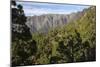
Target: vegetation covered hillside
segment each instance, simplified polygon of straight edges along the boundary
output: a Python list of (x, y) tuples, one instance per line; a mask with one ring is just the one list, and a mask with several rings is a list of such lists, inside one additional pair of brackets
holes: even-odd
[(12, 5), (17, 6), (17, 8), (12, 8), (12, 35), (11, 52), (11, 56), (12, 54), (11, 60), (12, 66), (25, 65), (30, 65), (47, 64), (65, 63), (76, 62), (93, 61), (97, 60), (96, 59), (96, 7), (94, 6), (89, 7), (91, 8), (85, 9), (84, 15), (82, 16), (77, 20), (73, 22), (70, 22), (65, 25), (61, 27), (57, 27), (49, 30), (49, 32), (45, 34), (43, 33), (37, 33), (39, 32), (34, 33), (31, 35), (29, 31), (29, 29), (25, 23), (26, 23), (26, 16), (24, 14), (23, 7), (21, 5), (17, 5), (13, 0)]
[(43, 34), (33, 34), (33, 39), (36, 40), (38, 48), (37, 54), (36, 59), (37, 57), (37, 62), (38, 64), (59, 63), (72, 62), (89, 61), (95, 61), (95, 56), (96, 58), (95, 54), (96, 44), (96, 24), (95, 7), (93, 6), (85, 10), (85, 12), (84, 16), (83, 16), (79, 19), (77, 21), (68, 23), (68, 24), (63, 27), (59, 28), (59, 27), (54, 29), (50, 31), (49, 32), (49, 33), (45, 35)]

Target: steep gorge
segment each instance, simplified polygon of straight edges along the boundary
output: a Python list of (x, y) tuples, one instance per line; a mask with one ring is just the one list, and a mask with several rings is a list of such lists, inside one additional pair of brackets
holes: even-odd
[(54, 29), (56, 27), (60, 27), (70, 22), (76, 21), (77, 20), (82, 16), (83, 16), (85, 11), (84, 10), (81, 12), (74, 13), (68, 14), (46, 14), (38, 16), (28, 16), (27, 19), (27, 24), (30, 29), (31, 33), (37, 32), (41, 33), (45, 33), (49, 31), (49, 29), (52, 29), (50, 28)]

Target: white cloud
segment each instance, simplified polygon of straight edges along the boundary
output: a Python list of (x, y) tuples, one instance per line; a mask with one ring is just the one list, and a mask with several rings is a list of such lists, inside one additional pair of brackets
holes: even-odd
[(40, 15), (43, 14), (69, 14), (70, 13), (79, 11), (85, 9), (83, 8), (87, 8), (87, 6), (73, 5), (57, 4), (54, 4), (42, 3), (28, 2), (17, 2), (17, 3), (22, 5), (26, 16)]
[(27, 17), (28, 16), (38, 15), (47, 14), (68, 14), (72, 12), (72, 10), (66, 10), (68, 11), (62, 10), (55, 10), (57, 9), (54, 10), (50, 9), (38, 8), (33, 8), (31, 9), (25, 8), (24, 11)]

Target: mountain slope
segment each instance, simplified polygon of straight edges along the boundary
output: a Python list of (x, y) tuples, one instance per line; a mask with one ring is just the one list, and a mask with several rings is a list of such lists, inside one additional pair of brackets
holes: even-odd
[(79, 17), (81, 18), (76, 21), (72, 22), (71, 22), (66, 25), (65, 24), (62, 28), (58, 28), (60, 27), (54, 29), (54, 30), (49, 31), (48, 34), (45, 35), (40, 33), (36, 34), (33, 34), (33, 39), (36, 40), (38, 47), (38, 54), (36, 55), (39, 55), (38, 59), (37, 59), (39, 64), (58, 63), (63, 63), (76, 62), (93, 61), (97, 60), (96, 59), (96, 51), (95, 53), (96, 47), (96, 19), (95, 21), (96, 17), (96, 7), (94, 6), (95, 7), (91, 7), (84, 11), (85, 12), (83, 16)]
[(76, 13), (72, 13), (67, 15), (65, 14), (66, 15), (62, 14), (48, 14), (37, 16), (27, 17), (28, 19), (27, 20), (27, 24), (30, 29), (32, 33), (35, 32), (43, 32), (41, 33), (46, 32), (48, 32), (50, 28), (54, 29), (56, 27), (60, 27), (68, 23), (69, 22), (74, 21), (80, 18), (84, 13), (85, 12), (78, 12)]

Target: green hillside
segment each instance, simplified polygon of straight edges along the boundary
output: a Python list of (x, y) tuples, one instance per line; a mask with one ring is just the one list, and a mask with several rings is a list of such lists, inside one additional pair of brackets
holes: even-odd
[[(12, 28), (13, 26), (12, 31), (12, 35), (11, 52), (11, 56), (12, 54), (11, 60), (12, 60), (11, 62), (13, 66), (22, 65), (27, 65), (48, 64), (64, 63), (77, 62), (94, 61), (96, 60), (96, 8), (95, 6), (91, 6), (90, 8), (84, 10), (85, 12), (83, 16), (79, 19), (75, 21), (67, 23), (67, 24), (61, 27), (57, 27), (53, 29), (50, 29), (48, 33), (38, 33), (38, 32), (31, 35), (29, 32), (29, 28), (25, 25), (26, 19), (25, 15), (24, 14), (23, 7), (20, 5), (18, 5), (18, 8), (12, 8)], [(13, 25), (16, 24), (19, 26), (19, 30), (18, 27), (15, 26)], [(20, 14), (16, 16), (15, 12)], [(14, 4), (14, 6), (16, 6), (15, 2), (13, 2)], [(21, 23), (22, 22), (24, 23)]]
[(45, 34), (33, 34), (33, 39), (36, 40), (38, 49), (37, 53), (38, 57), (36, 56), (38, 62), (36, 63), (40, 64), (57, 63), (71, 62), (86, 61), (93, 61), (95, 60), (95, 56), (96, 40), (96, 22), (95, 7), (91, 7), (87, 9), (86, 8), (84, 16), (82, 16), (79, 20), (72, 22), (69, 23), (63, 27), (59, 28), (59, 27), (52, 30), (48, 32), (50, 33), (43, 35)]

